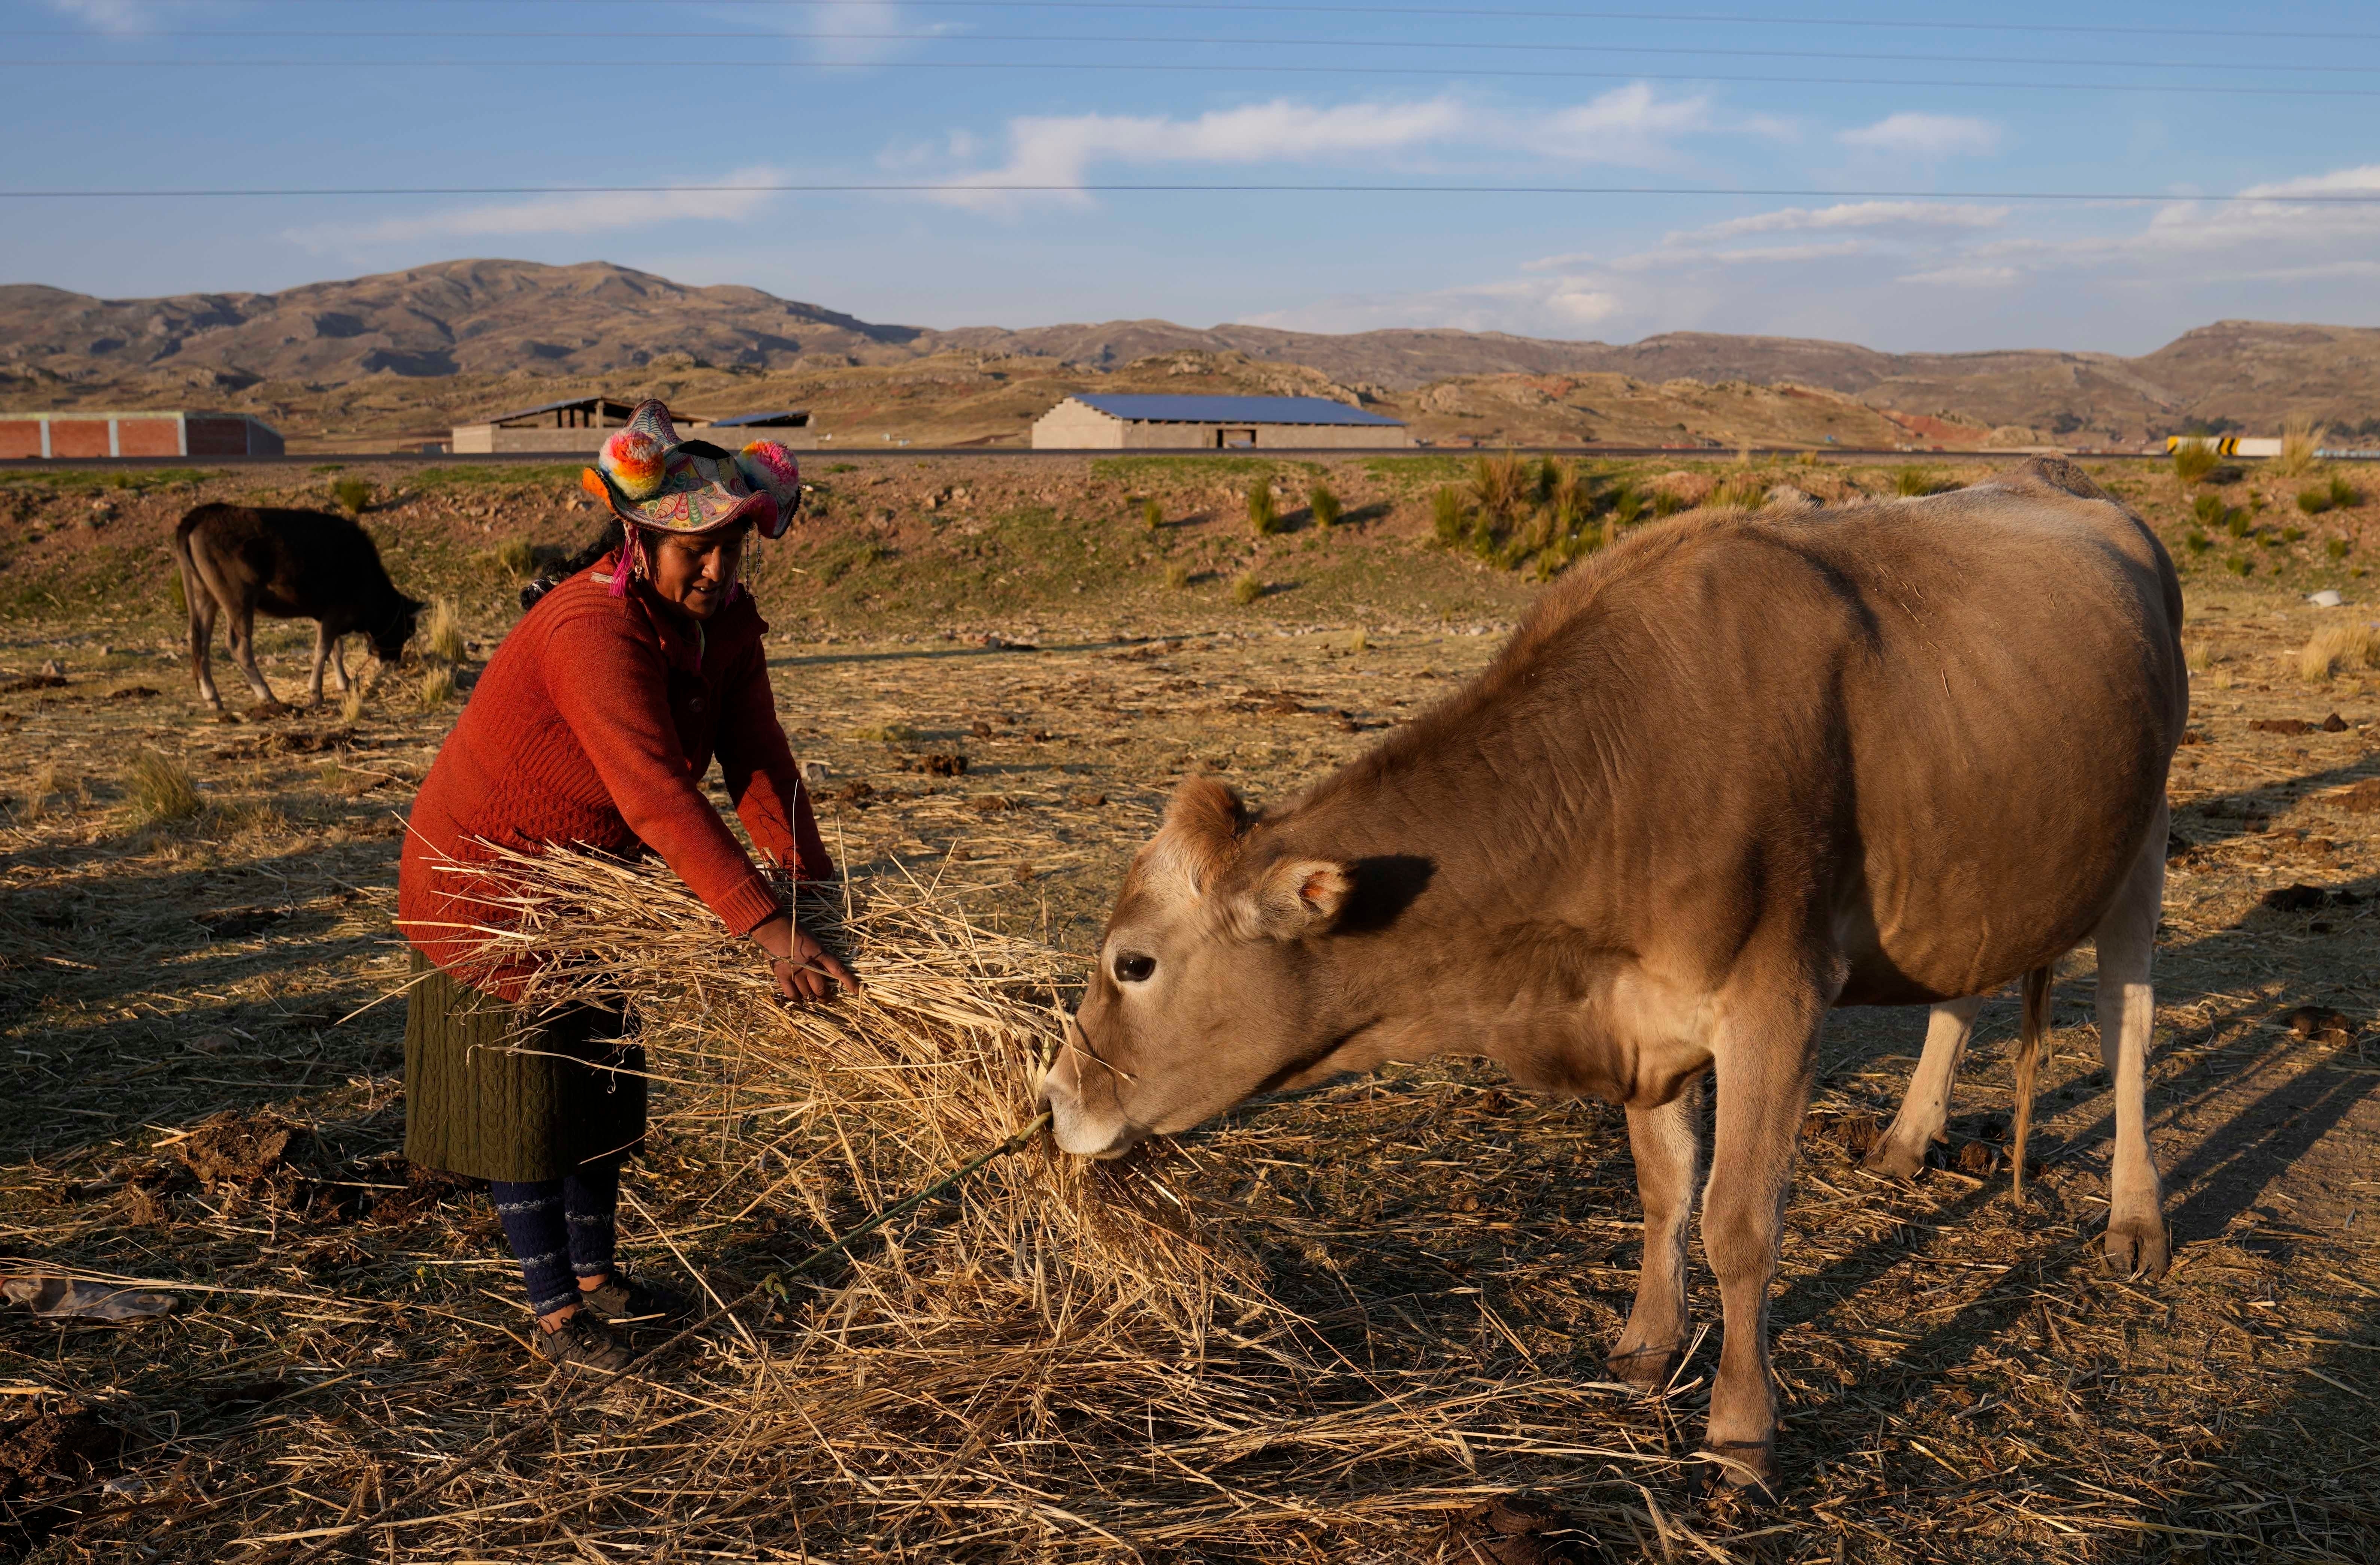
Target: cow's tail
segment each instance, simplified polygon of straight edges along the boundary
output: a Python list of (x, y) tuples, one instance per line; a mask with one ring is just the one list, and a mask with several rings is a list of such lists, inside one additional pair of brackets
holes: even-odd
[(2013, 1195), (2018, 1204), (2022, 1202), (2027, 1144), (2033, 1117), (2038, 1069), (2048, 1027), (2052, 968), (2046, 964), (2028, 971), (2022, 979), (2022, 1025), (2015, 1066), (2015, 1100), (2012, 1142)]
[(192, 554), (189, 535), (201, 518), (203, 507), (188, 513), (176, 526), (172, 536), (171, 545), (184, 593), (186, 617), (193, 627), (199, 623), (199, 594), (207, 589), (199, 577)]

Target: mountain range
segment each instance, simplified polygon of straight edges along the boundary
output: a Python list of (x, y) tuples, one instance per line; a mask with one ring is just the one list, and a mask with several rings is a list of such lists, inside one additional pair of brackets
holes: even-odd
[(1431, 328), (1323, 334), (1231, 323), (1203, 330), (1154, 320), (1008, 329), (885, 325), (741, 285), (695, 286), (602, 261), (558, 267), (503, 260), (464, 260), (270, 293), (217, 293), (112, 301), (38, 285), (0, 285), (0, 402), (20, 408), (139, 401), (271, 410), (300, 435), (362, 437), (363, 425), (434, 424), (473, 399), (535, 401), (593, 379), (625, 390), (662, 370), (817, 385), (838, 370), (1038, 360), (1036, 379), (1099, 381), (1161, 359), (1243, 369), (1259, 381), (1275, 366), (1356, 400), (1426, 405), (1433, 388), (1489, 378), (1615, 377), (1653, 385), (1804, 387), (1880, 412), (2043, 441), (2134, 441), (2193, 424), (2271, 430), (2294, 414), (2380, 434), (2380, 329), (2227, 321), (2192, 330), (2144, 357), (2047, 349), (1898, 354), (1818, 339), (1672, 332), (1622, 346)]

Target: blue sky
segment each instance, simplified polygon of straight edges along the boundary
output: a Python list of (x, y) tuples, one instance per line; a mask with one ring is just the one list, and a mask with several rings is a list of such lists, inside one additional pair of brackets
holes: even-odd
[[(964, 0), (0, 0), (11, 89), (0, 102), (17, 188), (863, 184), (937, 185), (927, 190), (14, 200), (0, 204), (0, 277), (113, 297), (284, 286), (465, 256), (613, 261), (695, 283), (744, 283), (876, 320), (949, 327), (1149, 317), (1324, 330), (1443, 325), (1616, 342), (1676, 329), (1829, 336), (1896, 350), (2051, 346), (2140, 353), (2218, 317), (2380, 325), (2380, 204), (2319, 204), (2307, 196), (2380, 193), (2380, 8), (2368, 5), (2110, 6), (1729, 3), (1636, 18), (1549, 0), (1477, 6), (1000, 4)], [(1647, 187), (1859, 192), (1819, 196), (1114, 191), (1111, 184)], [(2026, 192), (2151, 194), (2150, 202), (2028, 201)]]

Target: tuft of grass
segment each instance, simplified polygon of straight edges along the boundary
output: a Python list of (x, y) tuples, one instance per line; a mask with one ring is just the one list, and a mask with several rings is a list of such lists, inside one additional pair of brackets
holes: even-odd
[(450, 702), (457, 693), (454, 669), (446, 663), (436, 663), (425, 670), (418, 688), (417, 700), (424, 710), (434, 710)]
[(2211, 646), (2203, 640), (2186, 639), (2183, 644), (2186, 668), (2195, 674), (2208, 672), (2213, 665), (2215, 659)]
[(1308, 501), (1311, 514), (1318, 528), (1327, 531), (1336, 526), (1343, 514), (1343, 503), (1326, 482), (1317, 481), (1309, 491)]
[(1757, 473), (1746, 472), (1730, 478), (1713, 496), (1713, 504), (1722, 507), (1758, 511), (1766, 503), (1767, 491), (1770, 486), (1764, 476)]
[(2319, 515), (2333, 508), (2335, 503), (2329, 486), (2314, 486), (2300, 491), (2296, 497), (2296, 505), (2300, 511), (2309, 516)]
[(430, 656), (443, 660), (449, 664), (460, 664), (465, 655), (464, 637), (455, 606), (449, 599), (440, 597), (433, 600), (420, 627), (423, 650)]
[(373, 495), (373, 486), (365, 479), (351, 476), (338, 479), (330, 486), (333, 498), (338, 504), (352, 514), (360, 515), (371, 502)]
[(2193, 487), (2206, 479), (2220, 462), (2216, 448), (2204, 440), (2191, 439), (2183, 441), (2174, 448), (2170, 461), (2177, 479), (2186, 487)]
[(2380, 668), (2380, 629), (2367, 623), (2332, 626), (2315, 633), (2300, 651), (2298, 662), (2299, 675), (2308, 683), (2328, 682), (2343, 667)]
[(1895, 490), (1897, 494), (1903, 497), (1915, 497), (1927, 495), (1937, 492), (1940, 486), (1935, 475), (1927, 469), (1914, 467), (1902, 467), (1895, 474)]
[(536, 571), (537, 562), (534, 548), (526, 537), (515, 536), (506, 539), (493, 552), (495, 564), (516, 582), (527, 580)]
[(125, 774), (124, 782), (128, 807), (136, 819), (145, 825), (186, 821), (199, 814), (203, 805), (190, 772), (176, 761), (154, 750), (137, 753)]
[(1612, 522), (1621, 528), (1635, 525), (1643, 516), (1646, 503), (1645, 495), (1632, 485), (1623, 484), (1615, 494), (1612, 512)]
[(1243, 606), (1253, 604), (1264, 594), (1264, 583), (1252, 573), (1242, 573), (1232, 584), (1231, 596), (1233, 602)]
[(919, 737), (918, 731), (910, 725), (895, 722), (876, 726), (862, 727), (853, 730), (851, 736), (855, 741), (896, 744), (912, 742)]
[(1269, 478), (1260, 477), (1251, 480), (1246, 492), (1246, 511), (1252, 532), (1258, 537), (1269, 536), (1279, 531), (1281, 523), (1279, 510)]
[(1359, 653), (1368, 649), (1369, 644), (1366, 628), (1357, 625), (1349, 635), (1347, 642), (1347, 650), (1351, 653)]
[(1461, 541), (1466, 530), (1466, 520), (1461, 496), (1451, 486), (1442, 486), (1434, 491), (1432, 498), (1433, 532), (1435, 540), (1441, 547), (1452, 548)]
[(2293, 415), (2285, 421), (2279, 455), (2273, 459), (2275, 471), (2282, 477), (2299, 477), (2309, 473), (2314, 465), (2324, 433), (2323, 428), (2302, 415)]
[(2350, 551), (2350, 544), (2348, 539), (2341, 537), (2335, 537), (2325, 540), (2325, 552), (2331, 561), (2337, 562), (2343, 561)]
[(188, 602), (186, 587), (180, 570), (176, 568), (169, 573), (167, 578), (169, 594), (177, 624), (187, 623), (188, 615)]
[(17, 814), (20, 821), (35, 821), (48, 817), (52, 798), (69, 792), (56, 761), (45, 760), (37, 767), (28, 782), (27, 799)]
[(1536, 495), (1539, 503), (1549, 502), (1562, 490), (1568, 480), (1568, 476), (1562, 464), (1549, 454), (1540, 457), (1536, 469)]
[(1187, 563), (1174, 560), (1166, 565), (1163, 575), (1164, 585), (1169, 588), (1180, 590), (1188, 588), (1192, 574)]
[(1654, 492), (1652, 499), (1652, 510), (1656, 518), (1664, 518), (1676, 514), (1685, 508), (1685, 502), (1680, 494), (1669, 490), (1658, 490)]
[(2226, 558), (2225, 568), (2235, 576), (2245, 577), (2252, 574), (2254, 567), (2252, 563), (2246, 555), (2235, 553)]
[(2204, 555), (2212, 546), (2212, 540), (2206, 532), (2197, 528), (2192, 528), (2185, 535), (2183, 540), (2184, 547), (2193, 555)]
[(1475, 460), (1472, 479), (1474, 496), (1484, 515), (1498, 521), (1509, 519), (1522, 502), (1527, 484), (1526, 466), (1510, 447), (1493, 456), (1482, 454)]
[(1144, 501), (1141, 510), (1143, 523), (1148, 530), (1154, 532), (1161, 529), (1165, 519), (1164, 508), (1159, 500), (1152, 496)]
[(364, 711), (368, 694), (367, 684), (360, 678), (356, 678), (341, 699), (341, 713), (343, 722), (351, 726), (360, 720)]
[(2345, 509), (2358, 507), (2362, 503), (2363, 497), (2343, 475), (2334, 475), (2328, 483), (2328, 492), (2333, 507)]

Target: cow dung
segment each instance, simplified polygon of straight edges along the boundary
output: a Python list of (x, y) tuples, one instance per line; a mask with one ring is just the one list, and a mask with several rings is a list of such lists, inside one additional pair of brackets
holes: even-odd
[(2380, 813), (2380, 778), (2372, 778), (2359, 782), (2334, 798), (2333, 802), (2349, 813), (2357, 814)]
[(2294, 913), (2316, 910), (2325, 905), (2329, 899), (2328, 893), (2318, 887), (2299, 883), (2267, 892), (2260, 900), (2261, 905), (2269, 910), (2284, 913)]
[(2249, 725), (2252, 731), (2280, 734), (2296, 735), (2314, 731), (2316, 725), (2301, 719), (2292, 718), (2252, 719)]
[(2338, 733), (2347, 731), (2350, 726), (2339, 712), (2334, 711), (2327, 715), (2319, 726), (2325, 733)]
[(285, 910), (261, 907), (237, 907), (198, 914), (194, 919), (212, 939), (225, 940), (243, 938), (285, 920), (290, 916)]
[(206, 1184), (245, 1184), (261, 1181), (280, 1169), (297, 1129), (268, 1116), (245, 1119), (235, 1111), (227, 1111), (201, 1122), (190, 1134), (171, 1148), (173, 1155)]
[(2347, 1037), (2351, 1028), (2351, 1023), (2346, 1015), (2337, 1010), (2316, 1006), (2300, 1006), (2283, 1014), (2280, 1020), (2293, 1035), (2301, 1038)]

